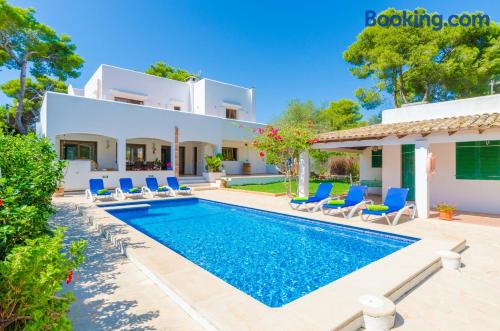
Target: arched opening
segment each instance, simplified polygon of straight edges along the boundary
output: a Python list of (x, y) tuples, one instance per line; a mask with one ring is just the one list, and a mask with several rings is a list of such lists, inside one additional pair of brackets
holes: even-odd
[(68, 133), (56, 135), (56, 142), (55, 147), (60, 159), (69, 161), (70, 167), (77, 168), (87, 169), (91, 171), (118, 171), (117, 158), (117, 139), (107, 136), (89, 133)]
[(173, 170), (173, 152), (172, 145), (169, 141), (153, 138), (130, 138), (126, 140), (126, 149), (125, 153), (126, 161), (126, 171), (148, 171)]
[(207, 155), (214, 155), (216, 146), (211, 143), (199, 141), (184, 141), (179, 143), (179, 176), (201, 176), (205, 170), (205, 164), (204, 157)]

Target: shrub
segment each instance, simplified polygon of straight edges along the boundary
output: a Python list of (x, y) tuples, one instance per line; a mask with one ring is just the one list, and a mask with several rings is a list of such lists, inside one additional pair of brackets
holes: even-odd
[(72, 242), (67, 253), (62, 253), (63, 243), (63, 229), (59, 228), (51, 235), (44, 235), (37, 238), (26, 240), (25, 245), (19, 245), (12, 249), (5, 260), (0, 263), (0, 329), (17, 330), (71, 330), (71, 324), (66, 316), (70, 303), (75, 299), (70, 291), (57, 296), (55, 295), (62, 290), (62, 281), (66, 279), (71, 282), (69, 274), (84, 260), (83, 251), (85, 247), (85, 241)]
[(34, 134), (22, 136), (4, 136), (0, 135), (0, 167), (1, 171), (0, 186), (0, 258), (0, 330), (63, 330), (72, 329), (66, 314), (73, 297), (69, 292), (61, 293), (63, 281), (83, 260), (84, 241), (74, 242), (68, 246), (65, 253), (63, 249), (63, 229), (52, 231), (48, 224), (48, 219), (53, 212), (52, 195), (63, 177), (64, 162), (59, 161), (49, 140), (37, 138)]
[(47, 221), (53, 210), (51, 202), (52, 195), (63, 176), (64, 162), (58, 160), (52, 145), (48, 139), (37, 138), (34, 134), (22, 136), (0, 136), (0, 167), (1, 171), (0, 186), (0, 197), (3, 201), (3, 205), (0, 209), (0, 259), (3, 260), (8, 252), (16, 245), (27, 239), (35, 238), (41, 235), (49, 233)]
[(359, 178), (359, 162), (357, 158), (344, 156), (338, 156), (331, 159), (330, 171), (332, 175), (351, 175), (353, 179)]

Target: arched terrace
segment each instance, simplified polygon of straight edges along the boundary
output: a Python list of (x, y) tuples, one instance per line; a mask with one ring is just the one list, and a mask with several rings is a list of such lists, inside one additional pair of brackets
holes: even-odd
[(204, 157), (207, 155), (213, 155), (219, 152), (218, 147), (214, 144), (208, 142), (198, 141), (183, 141), (179, 143), (179, 176), (202, 176), (203, 172), (205, 172), (205, 164)]
[(64, 183), (65, 190), (80, 190), (88, 187), (88, 180), (91, 178), (115, 177), (118, 172), (117, 151), (117, 139), (113, 137), (91, 133), (63, 133), (55, 136), (55, 149), (60, 159), (67, 161), (67, 166), (65, 170)]
[(172, 143), (165, 140), (154, 138), (128, 138), (126, 141), (126, 148), (125, 152), (126, 166), (126, 171), (150, 171), (173, 170), (173, 154)]

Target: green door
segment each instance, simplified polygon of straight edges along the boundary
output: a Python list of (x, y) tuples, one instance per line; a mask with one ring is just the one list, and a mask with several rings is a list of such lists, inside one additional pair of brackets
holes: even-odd
[(402, 188), (410, 188), (407, 200), (414, 201), (415, 199), (415, 145), (402, 145)]

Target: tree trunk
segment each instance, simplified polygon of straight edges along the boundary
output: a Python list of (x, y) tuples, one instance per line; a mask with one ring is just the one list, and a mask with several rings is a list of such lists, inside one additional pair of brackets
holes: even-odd
[(18, 102), (16, 112), (15, 120), (16, 126), (18, 130), (21, 134), (26, 134), (27, 132), (26, 128), (24, 125), (22, 120), (24, 108), (24, 98), (26, 87), (27, 61), (24, 61), (21, 67), (20, 78), (20, 89), (18, 97)]
[(391, 77), (393, 88), (393, 99), (394, 105), (397, 109), (398, 108), (401, 106), (398, 104), (397, 95), (397, 78), (396, 69), (394, 68), (392, 68), (392, 73)]
[(402, 67), (399, 67), (399, 72), (400, 90), (400, 96), (402, 100), (403, 103), (407, 103), (407, 100), (405, 94), (404, 80), (403, 77)]
[(427, 82), (425, 82), (425, 90), (424, 95), (422, 99), (422, 102), (426, 102), (428, 101), (429, 93), (429, 83)]

